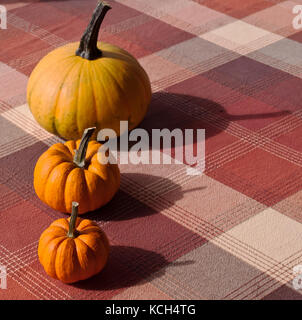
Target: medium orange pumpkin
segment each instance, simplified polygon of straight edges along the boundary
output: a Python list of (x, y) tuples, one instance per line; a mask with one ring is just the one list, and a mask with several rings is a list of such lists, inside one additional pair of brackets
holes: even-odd
[(104, 267), (108, 259), (110, 246), (107, 236), (97, 224), (91, 220), (85, 219), (77, 218), (78, 210), (78, 203), (72, 202), (72, 208), (73, 208), (71, 217), (67, 219), (62, 218), (55, 221), (43, 232), (39, 240), (38, 251), (39, 260), (48, 275), (65, 283), (72, 283), (86, 279), (100, 272)]
[(88, 141), (96, 128), (85, 129), (82, 139), (77, 141), (68, 141), (65, 143), (58, 143), (53, 145), (41, 155), (36, 164), (34, 171), (34, 188), (38, 197), (45, 203), (56, 210), (67, 213), (71, 213), (71, 202), (75, 201), (80, 203), (79, 214), (94, 210), (104, 205), (110, 201), (119, 188), (120, 182), (120, 172), (117, 164), (111, 163), (103, 164), (99, 162), (102, 153), (97, 152), (102, 145), (96, 141)]
[(28, 105), (36, 121), (46, 130), (67, 140), (75, 140), (80, 138), (85, 128), (95, 126), (98, 131), (102, 129), (113, 129), (118, 137), (121, 133), (120, 128), (120, 121), (129, 121), (128, 129), (130, 130), (136, 127), (143, 119), (147, 111), (151, 98), (151, 86), (148, 76), (137, 60), (130, 54), (117, 46), (106, 43), (97, 43), (99, 29), (106, 13), (111, 8), (106, 4), (99, 2), (95, 10), (91, 21), (80, 42), (71, 43), (53, 50), (40, 61), (33, 71), (28, 81), (27, 94)]

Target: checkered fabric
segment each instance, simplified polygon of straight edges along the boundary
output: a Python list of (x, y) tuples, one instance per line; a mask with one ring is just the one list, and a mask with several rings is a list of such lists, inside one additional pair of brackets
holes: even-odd
[(186, 174), (186, 165), (121, 165), (121, 188), (115, 197), (107, 206), (84, 216), (96, 221), (108, 235), (112, 246), (109, 262), (104, 270), (95, 277), (73, 285), (66, 285), (47, 276), (38, 260), (37, 245), (41, 233), (53, 220), (67, 216), (44, 205), (36, 196), (33, 187), (33, 170), (38, 157), (51, 145), (61, 140), (43, 130), (34, 120), (26, 103), (26, 87), (29, 75), (37, 63), (46, 53), (66, 43), (79, 40), (96, 5), (96, 0), (0, 0), (7, 7), (8, 28), (0, 32), (0, 265), (7, 266), (7, 289), (0, 289), (0, 299), (302, 299), (301, 291), (293, 289), (293, 267), (302, 263), (302, 138), (302, 79), (302, 31), (293, 27), (293, 7), (302, 1), (262, 0), (108, 0), (113, 9), (105, 17), (100, 39), (122, 47), (137, 57), (151, 78), (153, 97), (149, 111), (141, 128), (200, 128), (206, 130), (206, 170), (202, 176), (190, 176)]

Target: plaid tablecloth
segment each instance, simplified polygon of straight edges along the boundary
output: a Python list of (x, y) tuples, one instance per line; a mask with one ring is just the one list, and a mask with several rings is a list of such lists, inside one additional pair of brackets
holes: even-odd
[(301, 291), (292, 288), (293, 268), (302, 263), (302, 152), (302, 30), (293, 28), (293, 8), (302, 1), (262, 0), (123, 0), (109, 1), (113, 8), (106, 16), (100, 36), (101, 40), (118, 45), (137, 57), (150, 76), (154, 93), (149, 112), (141, 128), (206, 128), (206, 170), (202, 176), (186, 176), (186, 165), (121, 165), (121, 187), (114, 200), (105, 207), (86, 216), (96, 221), (106, 232), (113, 248), (107, 266), (98, 276), (74, 285), (66, 285), (47, 276), (38, 260), (37, 247), (40, 234), (53, 220), (66, 216), (47, 207), (36, 196), (33, 187), (33, 170), (38, 157), (51, 145), (61, 140), (38, 127), (26, 104), (26, 87), (29, 75), (39, 60), (51, 50), (66, 43), (79, 40), (96, 4), (96, 0), (35, 1), (1, 0), (1, 4), (7, 8), (8, 28), (0, 31), (0, 263), (8, 269), (7, 289), (0, 289), (0, 299), (302, 299)]

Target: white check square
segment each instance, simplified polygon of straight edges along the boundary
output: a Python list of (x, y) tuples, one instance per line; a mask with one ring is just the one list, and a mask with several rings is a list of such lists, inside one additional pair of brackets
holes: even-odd
[(282, 39), (282, 37), (260, 28), (249, 24), (242, 21), (236, 21), (204, 34), (200, 35), (200, 38), (204, 39), (216, 44), (225, 48), (236, 52), (244, 55), (256, 50), (257, 50)]

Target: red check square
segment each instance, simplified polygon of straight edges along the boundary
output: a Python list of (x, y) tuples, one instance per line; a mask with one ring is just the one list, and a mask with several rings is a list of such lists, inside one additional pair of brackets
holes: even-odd
[(244, 1), (238, 0), (231, 0), (227, 1), (221, 0), (193, 0), (201, 4), (213, 9), (229, 15), (239, 19), (241, 19), (251, 14), (269, 7), (275, 5), (271, 1), (263, 0), (248, 0)]
[(247, 153), (211, 172), (208, 175), (236, 190), (252, 198), (265, 205), (270, 206), (275, 204), (298, 191), (302, 186), (301, 178), (302, 172), (301, 167), (298, 166), (286, 160), (258, 148)]

